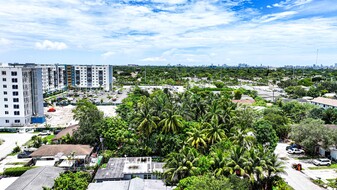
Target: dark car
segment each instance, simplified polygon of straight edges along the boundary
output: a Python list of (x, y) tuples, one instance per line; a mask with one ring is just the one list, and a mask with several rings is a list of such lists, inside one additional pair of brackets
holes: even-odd
[(300, 149), (303, 148), (299, 145), (295, 144), (288, 146), (286, 148), (287, 151), (294, 148)]
[(23, 158), (31, 158), (31, 155), (30, 157), (31, 152), (25, 151), (17, 155), (17, 157), (18, 159)]

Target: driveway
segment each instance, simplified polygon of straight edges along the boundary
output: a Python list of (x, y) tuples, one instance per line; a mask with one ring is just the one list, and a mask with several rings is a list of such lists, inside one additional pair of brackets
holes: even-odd
[(31, 137), (35, 134), (27, 133), (16, 133), (4, 134), (0, 133), (0, 138), (6, 141), (1, 145), (0, 146), (0, 159), (5, 157), (12, 152), (13, 149), (16, 145), (21, 146), (29, 140), (31, 139)]
[(309, 177), (302, 173), (292, 168), (292, 163), (298, 163), (299, 161), (292, 158), (288, 156), (288, 154), (286, 151), (286, 146), (289, 146), (285, 143), (278, 143), (278, 144), (275, 150), (275, 153), (279, 155), (279, 158), (288, 158), (288, 160), (285, 160), (285, 170), (286, 174), (282, 174), (281, 177), (283, 177), (288, 184), (296, 190), (321, 190), (324, 189), (314, 184), (309, 178)]

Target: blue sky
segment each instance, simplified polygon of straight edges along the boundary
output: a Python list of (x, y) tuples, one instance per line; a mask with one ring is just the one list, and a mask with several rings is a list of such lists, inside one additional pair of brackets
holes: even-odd
[(246, 63), (252, 65), (269, 65), (273, 66), (290, 65), (311, 65), (315, 63), (317, 49), (319, 49), (318, 64), (331, 65), (337, 62), (337, 0), (57, 0), (5, 0), (0, 2), (0, 62), (21, 62), (83, 64), (104, 64), (121, 65), (128, 64), (151, 65), (165, 65), (170, 64), (199, 65), (220, 64), (235, 65), (239, 63)]

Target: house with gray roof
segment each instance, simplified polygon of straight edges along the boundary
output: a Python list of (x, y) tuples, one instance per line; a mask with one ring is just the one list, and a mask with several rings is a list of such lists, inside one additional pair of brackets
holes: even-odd
[(175, 188), (170, 186), (166, 186), (162, 180), (153, 180), (147, 179), (135, 178), (130, 180), (116, 181), (105, 181), (101, 183), (90, 183), (87, 190), (172, 190)]
[(54, 183), (54, 179), (58, 177), (60, 173), (64, 172), (64, 169), (55, 167), (46, 166), (44, 167), (40, 167), (32, 169), (27, 171), (16, 180), (8, 187), (7, 186), (6, 190), (42, 190), (44, 186), (45, 187), (49, 187), (49, 188), (53, 187)]
[(100, 168), (97, 172), (94, 178), (95, 182), (111, 181), (128, 180), (132, 179), (136, 177), (143, 179), (158, 179), (159, 177), (157, 173), (163, 173), (163, 167), (164, 163), (160, 162), (152, 162), (152, 157), (126, 157), (124, 158), (111, 158), (107, 164), (106, 168)]

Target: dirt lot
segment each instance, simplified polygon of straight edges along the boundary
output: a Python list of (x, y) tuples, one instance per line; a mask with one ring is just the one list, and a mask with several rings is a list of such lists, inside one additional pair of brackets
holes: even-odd
[[(69, 105), (67, 106), (62, 106), (64, 107), (58, 106), (56, 106), (54, 107), (56, 111), (54, 112), (48, 112), (46, 111), (50, 108), (45, 108), (46, 119), (46, 123), (51, 125), (53, 127), (67, 127), (67, 126), (75, 124), (76, 122), (77, 121), (73, 120), (73, 116), (72, 109), (76, 108), (74, 107), (76, 106)], [(97, 106), (99, 110), (103, 111), (105, 116), (111, 117), (116, 115), (115, 109), (116, 111), (116, 106)]]

